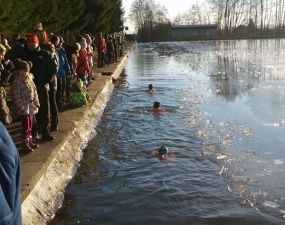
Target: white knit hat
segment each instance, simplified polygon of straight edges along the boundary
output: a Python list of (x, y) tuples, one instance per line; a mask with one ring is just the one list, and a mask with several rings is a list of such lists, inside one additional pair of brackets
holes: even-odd
[(81, 45), (81, 48), (86, 48), (87, 47), (87, 43), (85, 38), (82, 38), (82, 39), (79, 44)]

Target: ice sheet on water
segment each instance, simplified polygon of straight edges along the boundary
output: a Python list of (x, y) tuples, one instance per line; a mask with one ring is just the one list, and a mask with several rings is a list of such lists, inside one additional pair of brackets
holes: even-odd
[(232, 145), (232, 141), (230, 140), (224, 140), (223, 142), (223, 146), (224, 145), (228, 147), (231, 147)]
[(236, 182), (234, 183), (239, 182), (245, 183), (249, 181), (250, 181), (250, 177), (244, 176), (236, 176), (234, 177), (233, 178), (233, 182)]
[(276, 202), (272, 201), (265, 201), (263, 204), (263, 205), (268, 207), (275, 208), (279, 207), (279, 206)]
[(282, 126), (278, 123), (261, 123), (262, 125), (267, 126)]
[(258, 190), (260, 191), (251, 191), (251, 192), (250, 196), (255, 198), (258, 197), (264, 197), (268, 196), (269, 193), (264, 191)]
[(261, 160), (256, 160), (256, 163), (265, 163), (266, 164), (268, 162)]
[(272, 152), (265, 152), (265, 151), (261, 153), (264, 155), (272, 155), (274, 153)]
[(226, 159), (227, 156), (223, 154), (219, 154), (218, 156), (217, 154), (217, 159), (220, 160)]
[(223, 121), (218, 124), (221, 126), (228, 126), (230, 124), (227, 122)]
[(282, 159), (276, 159), (274, 160), (273, 160), (275, 165), (280, 165), (284, 164), (284, 160)]

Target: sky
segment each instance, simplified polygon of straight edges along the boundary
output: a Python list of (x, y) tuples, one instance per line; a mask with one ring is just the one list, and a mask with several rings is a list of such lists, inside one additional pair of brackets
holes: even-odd
[[(168, 16), (172, 21), (176, 15), (177, 16), (180, 13), (182, 13), (190, 9), (193, 4), (197, 3), (197, 0), (154, 0), (155, 2), (156, 3), (166, 7), (168, 10)], [(134, 0), (123, 0), (123, 6), (125, 10), (125, 17), (128, 17), (130, 10), (131, 5)], [(132, 30), (131, 25), (129, 21), (128, 20), (125, 26), (128, 26)]]

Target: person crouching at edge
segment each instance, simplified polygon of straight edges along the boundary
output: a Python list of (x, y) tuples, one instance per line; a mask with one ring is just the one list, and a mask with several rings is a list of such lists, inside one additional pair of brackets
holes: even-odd
[(152, 84), (149, 84), (148, 89), (147, 91), (151, 93), (155, 92), (157, 90), (154, 89)]
[(21, 168), (19, 154), (15, 145), (12, 139), (5, 126), (0, 122), (0, 166), (0, 224), (18, 225), (22, 225), (21, 206), (20, 192), (21, 188)]
[(38, 111), (40, 106), (36, 87), (33, 81), (33, 76), (30, 72), (30, 68), (32, 67), (32, 63), (28, 61), (28, 62), (20, 60), (21, 59), (16, 59), (16, 68), (18, 72), (18, 75), (13, 82), (11, 88), (12, 99), (16, 110), (22, 121), (22, 136), (21, 134), (22, 142), (22, 150), (27, 151), (32, 151), (40, 146), (34, 143), (35, 140), (33, 140), (31, 135), (34, 116)]
[(166, 112), (165, 111), (165, 110), (161, 108), (160, 107), (160, 102), (156, 101), (155, 101), (153, 105), (153, 109), (151, 109), (151, 112), (156, 113)]
[(169, 157), (173, 157), (177, 155), (173, 152), (170, 152), (168, 148), (169, 147), (163, 146), (160, 147), (155, 149), (151, 152), (152, 157), (153, 156), (154, 156), (158, 157), (161, 160), (165, 160)]

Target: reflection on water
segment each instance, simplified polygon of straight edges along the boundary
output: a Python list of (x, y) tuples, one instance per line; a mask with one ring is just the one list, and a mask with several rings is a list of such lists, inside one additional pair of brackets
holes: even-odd
[[(102, 122), (97, 128), (98, 135), (91, 141), (85, 151), (85, 156), (76, 175), (67, 188), (65, 202), (50, 224), (220, 224), (284, 224), (285, 205), (284, 181), (283, 176), (285, 167), (284, 138), (285, 111), (284, 104), (284, 39), (250, 40), (157, 43), (137, 45), (130, 57), (125, 70), (126, 82), (118, 83), (102, 117)], [(165, 145), (178, 154), (176, 157), (163, 161), (151, 156), (149, 152), (161, 145)], [(167, 112), (159, 116), (148, 112), (154, 101), (160, 101)], [(144, 92), (151, 82), (157, 91), (153, 93)]]

